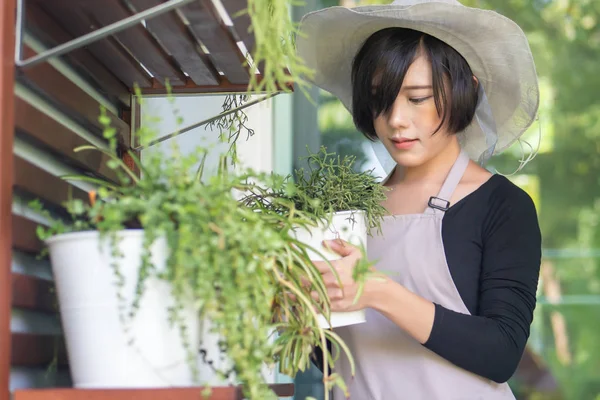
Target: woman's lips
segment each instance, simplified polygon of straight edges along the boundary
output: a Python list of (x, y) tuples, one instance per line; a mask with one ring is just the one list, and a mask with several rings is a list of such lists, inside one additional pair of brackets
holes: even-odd
[(413, 147), (414, 145), (418, 140), (416, 139), (402, 139), (398, 140), (392, 140), (393, 145), (398, 149), (403, 150), (409, 149)]

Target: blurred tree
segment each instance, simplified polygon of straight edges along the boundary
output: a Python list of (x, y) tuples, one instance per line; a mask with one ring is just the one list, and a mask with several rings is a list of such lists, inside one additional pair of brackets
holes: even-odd
[[(547, 106), (541, 109), (543, 151), (523, 169), (523, 174), (536, 175), (539, 182), (539, 211), (545, 249), (580, 249), (589, 256), (563, 257), (560, 251), (555, 251), (552, 262), (561, 285), (562, 295), (578, 295), (581, 300), (573, 304), (543, 305), (537, 315), (543, 321), (544, 356), (560, 381), (565, 398), (570, 400), (595, 399), (600, 396), (600, 342), (595, 338), (600, 328), (600, 270), (594, 249), (600, 248), (600, 180), (600, 75), (598, 67), (600, 50), (600, 2), (596, 0), (463, 0), (464, 5), (493, 9), (517, 22), (526, 33), (530, 41), (542, 84), (542, 103)], [(556, 352), (555, 336), (550, 319), (554, 310), (560, 311), (565, 319), (571, 361), (560, 360)], [(508, 152), (494, 161), (494, 166), (503, 171), (509, 171), (517, 162), (514, 152)], [(532, 130), (541, 128), (536, 125)]]
[[(574, 400), (600, 399), (600, 341), (595, 339), (600, 327), (600, 270), (598, 262), (600, 242), (600, 98), (600, 0), (460, 0), (464, 5), (492, 9), (516, 21), (528, 36), (537, 66), (542, 96), (539, 122), (535, 122), (523, 138), (536, 149), (539, 144), (539, 154), (511, 179), (529, 191), (538, 207), (547, 260), (551, 260), (564, 299), (579, 299), (569, 304), (549, 305), (541, 293), (531, 342), (542, 354), (559, 380), (565, 399)], [(321, 99), (319, 119), (324, 143), (331, 150), (358, 155), (359, 160), (367, 160), (362, 150), (365, 140), (354, 128), (350, 115), (337, 100), (325, 94)], [(556, 352), (555, 333), (550, 318), (554, 311), (560, 311), (566, 322), (566, 336), (570, 362), (560, 362)], [(523, 155), (520, 146), (516, 145), (493, 160), (489, 167), (502, 173), (514, 171)], [(323, 7), (345, 4), (359, 5), (379, 3), (390, 4), (391, 0), (322, 0)]]
[(363, 146), (367, 144), (367, 140), (354, 126), (351, 115), (337, 98), (326, 92), (322, 92), (321, 101), (319, 108), (319, 129), (321, 132), (321, 138), (322, 144), (331, 152), (335, 152), (342, 157), (347, 156), (352, 156), (356, 157), (354, 167), (357, 171), (361, 171), (366, 166), (367, 158)]

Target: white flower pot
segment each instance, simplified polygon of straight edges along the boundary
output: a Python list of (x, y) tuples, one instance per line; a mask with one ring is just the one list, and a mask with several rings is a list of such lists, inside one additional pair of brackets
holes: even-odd
[[(207, 319), (203, 319), (201, 323), (200, 353), (199, 364), (199, 375), (203, 384), (214, 386), (225, 386), (242, 384), (233, 372), (228, 377), (224, 378), (216, 371), (222, 372), (232, 370), (233, 362), (228, 355), (221, 352), (218, 345), (220, 336), (212, 332), (211, 322)], [(277, 365), (268, 365), (265, 363), (262, 367), (262, 376), (267, 384), (273, 384), (277, 383)], [(269, 343), (273, 344), (275, 339), (273, 330), (268, 338)]]
[[(328, 240), (341, 239), (357, 246), (364, 246), (365, 250), (367, 245), (367, 226), (365, 212), (361, 210), (359, 211), (351, 211), (337, 212), (333, 215), (331, 223), (328, 225), (323, 224), (318, 227), (311, 227), (307, 229), (299, 228), (294, 231), (295, 237), (312, 248), (317, 249), (318, 253), (309, 250), (309, 255), (312, 261), (335, 260), (341, 258), (338, 254), (327, 250), (322, 245), (323, 241)], [(361, 323), (366, 322), (366, 314), (364, 310), (349, 312), (331, 312), (329, 323), (323, 315), (319, 315), (319, 323), (322, 328), (332, 328)]]
[[(170, 326), (167, 309), (173, 302), (170, 283), (151, 277), (147, 280), (144, 294), (135, 318), (126, 323), (130, 328), (126, 334), (120, 315), (119, 304), (125, 304), (129, 308), (134, 297), (142, 248), (143, 230), (127, 230), (119, 232), (118, 246), (123, 255), (117, 262), (125, 283), (121, 290), (125, 302), (119, 303), (117, 295), (117, 279), (111, 264), (113, 259), (108, 238), (100, 243), (99, 233), (94, 231), (63, 234), (47, 239), (60, 308), (60, 313), (65, 336), (72, 378), (75, 388), (124, 388), (186, 386), (194, 385), (193, 373), (186, 359), (186, 351), (177, 326)], [(191, 305), (188, 309), (182, 310), (187, 326), (190, 342), (194, 347), (199, 341), (199, 318)], [(168, 250), (166, 240), (157, 240), (152, 246), (152, 261), (158, 270), (164, 268)]]

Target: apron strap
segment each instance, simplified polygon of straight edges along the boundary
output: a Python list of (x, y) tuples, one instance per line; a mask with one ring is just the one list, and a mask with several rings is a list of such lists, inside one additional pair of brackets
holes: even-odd
[(437, 196), (432, 197), (429, 199), (428, 206), (426, 213), (430, 214), (435, 213), (441, 215), (450, 208), (450, 199), (463, 176), (469, 163), (470, 159), (467, 153), (462, 149), (460, 153), (451, 169)]

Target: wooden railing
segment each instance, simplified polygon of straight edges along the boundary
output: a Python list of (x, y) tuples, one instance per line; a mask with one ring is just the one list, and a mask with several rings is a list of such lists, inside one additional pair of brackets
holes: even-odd
[[(212, 389), (209, 397), (202, 397), (203, 388), (145, 389), (87, 389), (56, 389), (34, 390), (24, 390), (16, 391), (14, 395), (14, 400), (79, 400), (83, 399), (88, 400), (243, 400), (241, 389), (237, 387), (218, 387)], [(289, 397), (294, 395), (294, 388), (292, 384), (279, 384), (277, 385), (272, 385), (274, 392), (280, 397)]]

